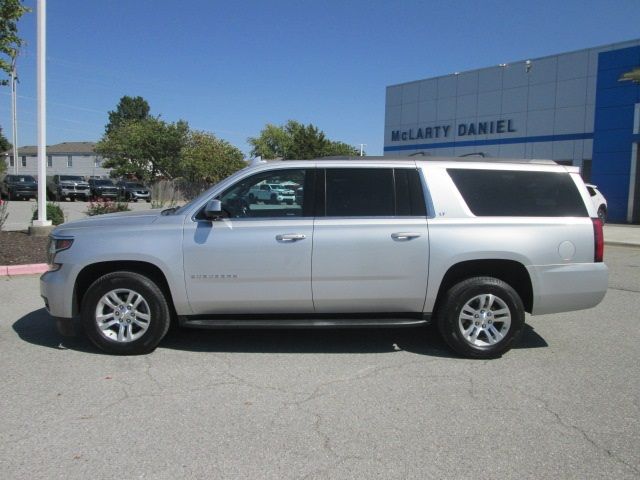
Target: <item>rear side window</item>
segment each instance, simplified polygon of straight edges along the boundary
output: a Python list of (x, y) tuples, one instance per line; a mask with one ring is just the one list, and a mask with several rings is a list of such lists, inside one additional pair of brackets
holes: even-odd
[(457, 169), (448, 169), (449, 174), (473, 214), (477, 216), (504, 216), (547, 217), (588, 216), (587, 210), (576, 186), (568, 173), (520, 171)]
[(326, 215), (331, 217), (340, 216), (393, 216), (395, 212), (395, 207), (393, 177), (393, 169), (376, 169), (347, 168), (343, 169), (326, 169)]
[(426, 216), (426, 210), (421, 182), (417, 170), (413, 169), (372, 168), (337, 168), (326, 170), (326, 183), (324, 203), (327, 208), (324, 213), (321, 205), (317, 214), (334, 217), (403, 216)]

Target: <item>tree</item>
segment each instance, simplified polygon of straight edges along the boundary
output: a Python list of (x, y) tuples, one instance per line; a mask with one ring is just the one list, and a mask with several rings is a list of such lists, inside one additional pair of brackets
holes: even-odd
[(286, 158), (286, 153), (291, 150), (293, 139), (287, 127), (294, 123), (300, 125), (295, 122), (290, 120), (286, 126), (278, 126), (271, 124), (267, 124), (258, 137), (250, 137), (247, 142), (252, 145), (251, 156), (260, 156), (265, 159)]
[[(12, 64), (17, 56), (19, 49), (23, 45), (23, 40), (18, 36), (17, 29), (17, 21), (26, 13), (31, 10), (23, 6), (21, 0), (0, 0), (0, 70), (9, 76), (12, 70)], [(8, 85), (8, 79), (1, 79), (0, 85)]]
[[(0, 153), (9, 151), (12, 147), (10, 142), (5, 138), (2, 132), (2, 127), (0, 127)], [(0, 177), (6, 173), (8, 165), (4, 159), (0, 159)]]
[(289, 120), (285, 125), (279, 126), (267, 124), (258, 137), (248, 137), (248, 143), (252, 146), (251, 155), (269, 159), (277, 158), (290, 159), (309, 159), (335, 155), (359, 155), (358, 150), (344, 143), (332, 141), (326, 138), (324, 133), (312, 124), (306, 126), (294, 120)]
[(117, 128), (123, 123), (133, 121), (145, 120), (150, 118), (150, 107), (147, 101), (141, 96), (132, 97), (128, 96), (123, 96), (120, 100), (115, 111), (108, 111), (109, 122), (105, 127), (105, 132), (107, 135), (112, 131)]
[(226, 141), (218, 138), (212, 134), (200, 131), (191, 131), (188, 135), (186, 145), (182, 148), (180, 166), (181, 174), (184, 178), (192, 182), (204, 180), (211, 183), (216, 183), (238, 170), (246, 166), (242, 152), (237, 148)]
[(9, 151), (12, 147), (11, 143), (9, 142), (2, 132), (2, 128), (0, 125), (0, 153)]
[(181, 175), (181, 152), (187, 142), (189, 128), (187, 122), (183, 121), (168, 123), (154, 117), (150, 117), (142, 120), (130, 120), (122, 122), (117, 128), (113, 128), (109, 134), (105, 134), (96, 146), (96, 152), (108, 159), (104, 163), (104, 167), (113, 169), (111, 175), (116, 176), (135, 176), (141, 180), (146, 181), (152, 180), (159, 176), (171, 179)]

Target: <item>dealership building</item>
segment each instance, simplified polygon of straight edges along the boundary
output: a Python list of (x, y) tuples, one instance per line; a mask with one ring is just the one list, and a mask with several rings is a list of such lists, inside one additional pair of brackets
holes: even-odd
[(389, 86), (386, 91), (384, 155), (389, 156), (423, 155), (428, 156), (456, 156), (477, 154), (492, 157), (538, 159), (552, 159), (562, 164), (579, 166), (584, 179), (597, 185), (609, 201), (608, 220), (620, 222), (640, 223), (640, 167), (638, 143), (640, 139), (640, 84), (624, 76), (640, 67), (640, 39), (540, 58), (532, 58), (491, 67)]

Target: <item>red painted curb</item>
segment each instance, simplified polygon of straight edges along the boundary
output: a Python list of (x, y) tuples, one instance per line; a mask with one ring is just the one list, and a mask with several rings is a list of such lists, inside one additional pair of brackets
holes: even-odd
[(0, 266), (0, 276), (7, 276), (24, 275), (44, 273), (48, 270), (48, 264), (28, 264), (26, 265), (18, 265)]

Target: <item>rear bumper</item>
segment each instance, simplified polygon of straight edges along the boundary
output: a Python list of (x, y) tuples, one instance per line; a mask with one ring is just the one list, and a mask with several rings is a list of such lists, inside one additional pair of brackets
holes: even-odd
[(577, 264), (534, 266), (527, 267), (533, 284), (534, 297), (532, 315), (538, 315), (556, 313), (592, 308), (599, 304), (605, 296), (608, 286), (608, 279), (609, 275), (607, 266), (603, 263), (587, 263), (585, 264)]

